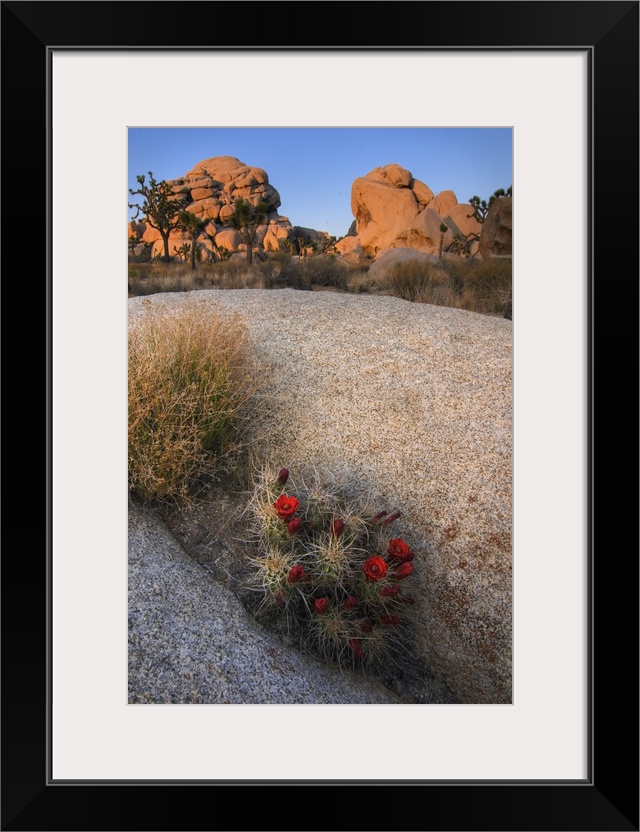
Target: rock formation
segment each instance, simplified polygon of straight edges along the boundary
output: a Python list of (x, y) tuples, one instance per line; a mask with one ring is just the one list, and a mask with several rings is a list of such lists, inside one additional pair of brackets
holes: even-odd
[(484, 260), (492, 256), (503, 256), (512, 255), (512, 196), (508, 196), (495, 199), (485, 218), (480, 238), (480, 253)]
[[(267, 222), (257, 230), (256, 244), (261, 245), (268, 251), (278, 250), (283, 240), (296, 241), (296, 231), (287, 218), (279, 215), (277, 210), (281, 203), (279, 192), (269, 183), (268, 174), (261, 168), (249, 166), (232, 156), (219, 156), (200, 161), (182, 177), (168, 181), (176, 198), (185, 200), (185, 209), (199, 217), (210, 221), (196, 242), (205, 257), (220, 257), (220, 248), (233, 253), (246, 249), (238, 233), (225, 226), (225, 222), (233, 213), (233, 201), (240, 197), (255, 205), (262, 201), (268, 205)], [(134, 253), (138, 253), (144, 248), (144, 244), (151, 244), (151, 257), (163, 254), (160, 233), (145, 221), (128, 223), (128, 237), (134, 236), (139, 242), (138, 249), (134, 248)], [(189, 234), (176, 230), (170, 234), (169, 249), (171, 253), (190, 242)], [(304, 229), (317, 235), (325, 233)]]
[[(511, 197), (496, 198), (482, 225), (475, 217), (473, 207), (467, 203), (459, 203), (453, 190), (445, 190), (436, 194), (408, 170), (395, 163), (376, 168), (353, 182), (351, 193), (351, 209), (355, 219), (347, 235), (332, 248), (346, 263), (359, 263), (389, 249), (404, 248), (427, 254), (439, 255), (441, 242), (445, 252), (482, 256), (511, 255)], [(239, 234), (228, 227), (227, 222), (233, 211), (233, 201), (240, 196), (255, 205), (262, 201), (268, 205), (267, 222), (257, 230), (255, 245), (270, 253), (289, 247), (326, 249), (329, 238), (326, 232), (293, 225), (287, 217), (279, 215), (280, 196), (263, 169), (246, 165), (235, 157), (221, 156), (202, 160), (182, 177), (169, 181), (175, 198), (184, 200), (186, 210), (209, 222), (196, 242), (204, 258), (219, 259), (224, 252), (237, 253), (247, 249)], [(134, 241), (132, 252), (138, 256), (148, 247), (152, 257), (164, 254), (160, 233), (143, 220), (128, 222), (128, 238)], [(172, 254), (190, 241), (189, 234), (176, 230), (169, 237), (169, 250)], [(443, 234), (441, 227), (444, 222), (448, 230)]]
[[(435, 195), (427, 185), (412, 176), (411, 172), (396, 163), (377, 168), (353, 182), (351, 196), (351, 208), (356, 220), (357, 238), (365, 254), (375, 257), (380, 251), (398, 247), (409, 248), (428, 254), (438, 254), (440, 247), (441, 232), (440, 227), (443, 222), (448, 226), (443, 242), (445, 249), (452, 244), (456, 235), (466, 237), (480, 234), (481, 226), (473, 216), (473, 207), (469, 204), (459, 204), (453, 191), (443, 191)], [(470, 252), (478, 251), (477, 242)]]

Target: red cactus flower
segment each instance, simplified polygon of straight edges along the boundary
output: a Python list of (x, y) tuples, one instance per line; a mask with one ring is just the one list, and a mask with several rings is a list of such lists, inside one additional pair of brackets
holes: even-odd
[(400, 517), (401, 515), (400, 511), (396, 511), (390, 515), (386, 518), (382, 524), (383, 527), (388, 525), (390, 524)]
[(350, 647), (353, 653), (356, 658), (361, 658), (363, 655), (363, 653), (360, 641), (356, 638), (350, 638), (348, 641)]
[(301, 580), (304, 576), (305, 572), (303, 565), (294, 565), (289, 571), (287, 578), (287, 582), (290, 584), (294, 584)]
[(403, 562), (407, 561), (411, 553), (410, 548), (406, 542), (401, 538), (390, 539), (388, 546), (388, 553), (394, 558)]
[(277, 481), (280, 485), (284, 486), (288, 480), (289, 472), (288, 468), (283, 467), (278, 474)]
[(360, 622), (360, 627), (363, 632), (368, 633), (372, 632), (373, 626), (372, 628), (372, 623), (370, 619), (365, 619)]
[(385, 597), (392, 597), (397, 595), (399, 591), (399, 586), (390, 586), (381, 588), (380, 594)]
[(343, 533), (345, 526), (344, 521), (340, 518), (335, 518), (332, 523), (331, 531), (333, 536), (338, 537)]
[(302, 523), (301, 519), (298, 516), (288, 523), (287, 528), (289, 534), (292, 535), (296, 534), (300, 528)]
[(378, 523), (387, 513), (385, 510), (379, 512), (372, 517), (370, 522), (374, 524)]
[(363, 565), (363, 571), (369, 581), (376, 581), (384, 578), (387, 572), (388, 568), (387, 564), (383, 558), (379, 556), (371, 556)]
[(409, 562), (402, 562), (393, 575), (394, 578), (398, 580), (405, 578), (412, 574), (413, 570), (413, 565)]
[(280, 517), (284, 519), (288, 519), (292, 517), (298, 509), (299, 501), (294, 496), (290, 496), (283, 494), (281, 494), (274, 503), (273, 506)]
[(384, 616), (380, 618), (380, 622), (387, 625), (396, 626), (400, 624), (400, 618), (396, 615), (387, 615), (389, 616)]
[(314, 603), (315, 608), (318, 613), (322, 615), (322, 614), (326, 613), (329, 607), (329, 600), (325, 597), (321, 597), (323, 598), (316, 599)]
[(348, 596), (343, 603), (343, 607), (348, 610), (350, 610), (356, 607), (358, 602), (356, 597), (352, 596)]

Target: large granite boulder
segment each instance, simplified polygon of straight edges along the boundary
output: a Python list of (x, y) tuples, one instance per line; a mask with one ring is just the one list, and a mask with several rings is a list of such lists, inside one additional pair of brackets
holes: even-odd
[(496, 197), (484, 220), (480, 237), (480, 253), (483, 259), (488, 259), (493, 256), (507, 256), (512, 255), (512, 196)]
[(454, 234), (459, 234), (465, 237), (472, 235), (480, 236), (482, 225), (477, 220), (473, 214), (473, 207), (468, 203), (457, 203), (449, 210), (444, 217), (444, 221)]
[(347, 236), (334, 244), (333, 248), (340, 256), (344, 262), (355, 264), (359, 263), (362, 257), (363, 251), (358, 236)]
[[(439, 254), (441, 241), (445, 252), (457, 236), (466, 237), (472, 234), (480, 234), (481, 226), (474, 217), (468, 218), (474, 212), (470, 204), (459, 204), (454, 191), (444, 190), (435, 195), (427, 185), (412, 176), (410, 172), (395, 163), (379, 167), (352, 182), (351, 207), (356, 220), (356, 233), (362, 249), (361, 260), (365, 257), (375, 257), (380, 251), (400, 247), (431, 254)], [(443, 222), (449, 228), (442, 237), (441, 226)]]
[(418, 213), (418, 204), (412, 190), (407, 187), (398, 187), (390, 181), (383, 181), (379, 168), (366, 176), (357, 178), (352, 184), (351, 199), (351, 209), (357, 221), (358, 237), (363, 250), (374, 256), (380, 249), (393, 247), (397, 239), (411, 224)]
[(238, 313), (248, 328), (264, 385), (264, 404), (257, 398), (247, 441), (259, 455), (266, 456), (303, 478), (313, 467), (328, 474), (357, 496), (367, 492), (378, 507), (403, 513), (397, 529), (416, 552), (412, 579), (416, 613), (414, 653), (425, 669), (439, 677), (463, 704), (512, 702), (512, 326), (507, 319), (380, 296), (256, 289), (165, 294), (128, 300), (131, 314), (142, 314), (154, 304), (176, 305), (195, 301), (213, 314)]

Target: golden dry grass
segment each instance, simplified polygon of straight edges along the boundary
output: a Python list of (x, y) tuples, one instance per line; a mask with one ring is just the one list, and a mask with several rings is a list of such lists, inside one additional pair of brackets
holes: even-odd
[(248, 405), (257, 388), (257, 375), (252, 361), (247, 330), (238, 317), (215, 315), (204, 303), (196, 301), (181, 304), (177, 310), (145, 301), (144, 313), (134, 312), (129, 318), (128, 400), (129, 488), (147, 500), (159, 498), (186, 501), (196, 494), (205, 477), (214, 475), (219, 462), (242, 446), (242, 426), (248, 417)]

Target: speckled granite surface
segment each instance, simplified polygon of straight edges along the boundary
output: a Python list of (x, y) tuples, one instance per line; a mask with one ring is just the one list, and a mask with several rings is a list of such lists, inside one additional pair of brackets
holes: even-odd
[(502, 703), (511, 702), (512, 590), (512, 322), (500, 318), (380, 296), (287, 290), (212, 290), (129, 299), (132, 325), (147, 303), (172, 305), (195, 301), (213, 313), (239, 313), (249, 328), (265, 385), (266, 408), (252, 425), (254, 447), (301, 475), (312, 465), (331, 473), (355, 491), (365, 488), (383, 508), (402, 510), (403, 532), (418, 553), (414, 562), (421, 626), (417, 648), (422, 661), (466, 703)]

